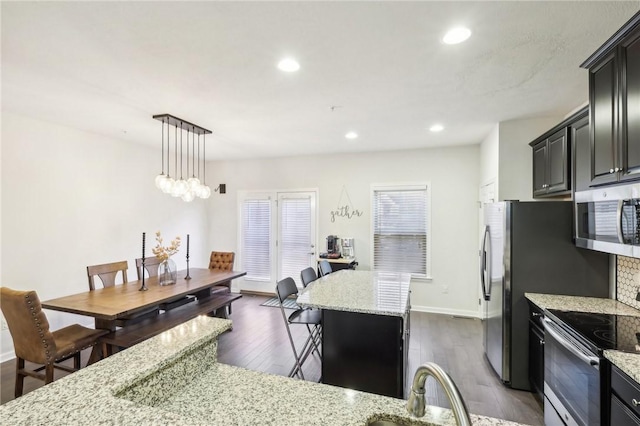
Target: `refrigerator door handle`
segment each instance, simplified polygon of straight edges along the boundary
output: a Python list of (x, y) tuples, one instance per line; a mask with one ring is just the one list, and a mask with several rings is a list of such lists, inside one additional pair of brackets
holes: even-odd
[[(490, 267), (491, 260), (489, 258), (489, 264), (487, 264), (487, 254), (486, 250), (487, 246), (487, 239), (490, 235), (489, 226), (486, 226), (483, 238), (482, 250), (481, 269), (481, 280), (484, 300), (486, 301), (490, 300), (490, 288), (491, 284)], [(487, 289), (487, 283), (485, 277), (485, 272), (489, 283), (488, 282), (489, 287)]]

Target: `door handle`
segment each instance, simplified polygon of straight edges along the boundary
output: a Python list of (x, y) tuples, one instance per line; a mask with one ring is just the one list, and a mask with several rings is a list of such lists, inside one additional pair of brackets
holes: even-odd
[(623, 210), (624, 200), (618, 200), (617, 209), (617, 221), (616, 226), (617, 236), (620, 243), (625, 244), (624, 237), (622, 226), (622, 222)]
[(315, 255), (315, 252), (309, 252), (308, 255)]

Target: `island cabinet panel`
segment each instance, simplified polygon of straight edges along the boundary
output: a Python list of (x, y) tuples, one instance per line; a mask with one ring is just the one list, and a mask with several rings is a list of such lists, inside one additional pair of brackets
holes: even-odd
[(589, 70), (589, 83), (591, 146), (591, 186), (616, 183), (640, 179), (640, 12), (628, 22), (588, 59), (581, 66)]
[(322, 383), (398, 398), (404, 398), (405, 378), (408, 351), (405, 345), (404, 335), (405, 325), (402, 317), (331, 310), (323, 310), (322, 371)]

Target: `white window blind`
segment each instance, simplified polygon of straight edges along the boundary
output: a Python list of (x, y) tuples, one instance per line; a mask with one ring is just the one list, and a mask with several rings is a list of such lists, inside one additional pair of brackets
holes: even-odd
[(249, 199), (242, 202), (242, 266), (247, 279), (270, 281), (271, 277), (271, 199)]
[(373, 190), (373, 262), (374, 270), (411, 273), (423, 277), (427, 277), (427, 247), (428, 231), (427, 226), (428, 198), (427, 187), (419, 189), (395, 189)]
[(310, 224), (311, 218), (311, 200), (309, 196), (304, 198), (279, 198), (280, 220), (280, 238), (278, 242), (280, 264), (278, 280), (288, 277), (292, 277), (300, 287), (303, 285), (300, 281), (300, 271), (309, 266), (309, 259), (312, 245)]

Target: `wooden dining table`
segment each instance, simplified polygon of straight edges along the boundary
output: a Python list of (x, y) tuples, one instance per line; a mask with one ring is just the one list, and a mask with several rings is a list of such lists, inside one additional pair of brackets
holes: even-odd
[(188, 295), (194, 295), (199, 299), (209, 297), (213, 286), (224, 283), (236, 278), (246, 275), (246, 272), (234, 271), (224, 271), (196, 268), (191, 268), (189, 272), (191, 279), (185, 279), (186, 271), (178, 271), (176, 283), (171, 285), (159, 286), (158, 277), (150, 277), (145, 279), (146, 291), (139, 291), (142, 284), (141, 279), (110, 287), (93, 290), (49, 300), (42, 302), (42, 308), (93, 317), (95, 321), (95, 328), (115, 330), (115, 320), (119, 319), (141, 310), (158, 306), (163, 303)]

